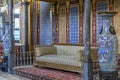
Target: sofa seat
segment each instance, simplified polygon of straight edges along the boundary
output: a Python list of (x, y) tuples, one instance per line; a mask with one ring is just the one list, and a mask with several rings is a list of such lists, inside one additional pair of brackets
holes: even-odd
[(37, 57), (36, 56), (36, 60), (39, 61), (49, 62), (59, 64), (61, 64), (73, 66), (81, 66), (81, 62), (79, 62), (75, 56), (69, 55), (64, 55), (52, 54), (48, 54), (43, 56)]

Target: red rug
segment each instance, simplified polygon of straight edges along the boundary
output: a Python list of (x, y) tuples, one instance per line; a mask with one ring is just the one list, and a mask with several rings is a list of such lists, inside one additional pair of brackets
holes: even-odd
[(33, 80), (81, 80), (80, 75), (81, 74), (71, 72), (63, 71), (54, 69), (46, 68), (41, 68), (31, 67), (29, 68), (22, 68), (16, 69), (16, 74), (21, 76), (29, 78)]

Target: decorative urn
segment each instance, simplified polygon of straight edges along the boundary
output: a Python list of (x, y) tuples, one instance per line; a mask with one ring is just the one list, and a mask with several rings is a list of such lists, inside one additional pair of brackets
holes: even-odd
[(5, 56), (8, 56), (10, 47), (10, 41), (9, 38), (10, 40), (9, 31), (8, 29), (10, 28), (8, 28), (9, 26), (9, 22), (4, 22), (5, 26), (5, 34), (3, 36), (3, 41), (4, 53)]
[(101, 29), (100, 36), (98, 36), (98, 54), (99, 60), (100, 70), (103, 71), (111, 71), (109, 72), (113, 71), (116, 71), (117, 65), (117, 60), (118, 46), (118, 42), (115, 30), (114, 29), (113, 24), (112, 20), (113, 22), (113, 17), (115, 16), (116, 12), (102, 12), (98, 14), (102, 17), (103, 25)]

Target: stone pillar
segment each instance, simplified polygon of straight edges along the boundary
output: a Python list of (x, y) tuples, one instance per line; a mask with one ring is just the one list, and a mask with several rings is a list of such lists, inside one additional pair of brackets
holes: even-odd
[(9, 47), (8, 60), (8, 73), (12, 73), (11, 74), (13, 73), (14, 61), (14, 40), (13, 27), (13, 0), (9, 0), (9, 31), (8, 29), (9, 33), (9, 36), (10, 40), (9, 38), (10, 43), (9, 46), (11, 47)]
[(84, 40), (85, 50), (84, 48), (85, 52), (85, 58), (83, 62), (83, 80), (93, 80), (92, 67), (92, 62), (90, 58), (90, 1), (92, 0), (85, 0), (85, 5), (84, 9), (85, 7), (85, 12), (83, 13), (85, 13), (84, 17), (85, 15), (84, 20), (85, 18), (84, 25), (85, 30), (84, 28), (85, 31), (84, 32)]
[(25, 43), (24, 50), (25, 51), (29, 51), (28, 36), (28, 8), (29, 2), (25, 2), (23, 3), (24, 5), (24, 21), (25, 33), (24, 31), (25, 35), (24, 38), (25, 36), (24, 40), (25, 38), (24, 45)]

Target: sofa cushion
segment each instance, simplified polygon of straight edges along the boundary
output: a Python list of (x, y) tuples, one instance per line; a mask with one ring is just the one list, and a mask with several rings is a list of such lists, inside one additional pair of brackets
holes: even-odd
[(41, 46), (43, 47), (36, 47), (35, 50), (36, 56), (41, 56), (47, 54), (56, 54), (57, 52), (56, 47), (45, 47)]
[(82, 50), (84, 50), (84, 46), (77, 46), (63, 45), (54, 45), (57, 49), (57, 54), (64, 55), (69, 55), (78, 56), (79, 55), (79, 51)]
[(36, 57), (36, 61), (41, 61), (54, 63), (59, 64), (69, 65), (74, 66), (81, 66), (81, 62), (79, 62), (77, 61), (75, 56), (62, 55), (54, 54), (49, 54), (51, 55), (46, 55), (38, 57)]

